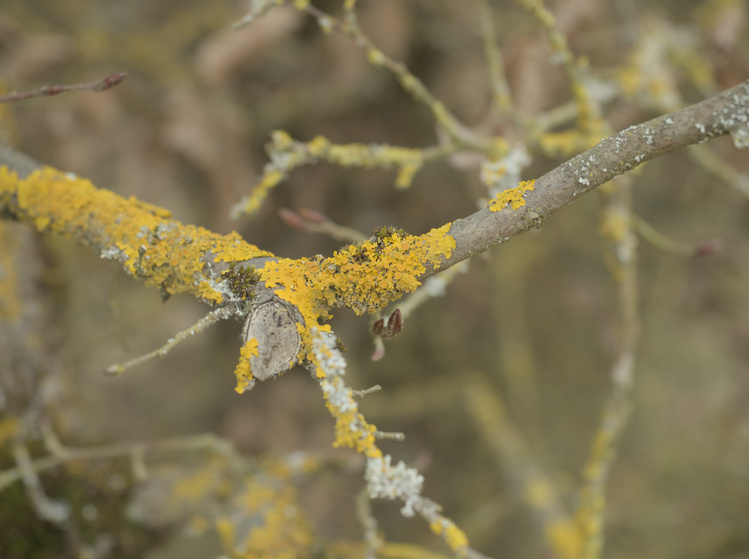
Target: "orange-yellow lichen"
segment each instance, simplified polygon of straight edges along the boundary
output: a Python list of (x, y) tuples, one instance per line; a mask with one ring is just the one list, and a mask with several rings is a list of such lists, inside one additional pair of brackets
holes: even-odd
[(561, 559), (577, 559), (584, 556), (583, 549), (583, 541), (581, 537), (581, 533), (573, 522), (567, 518), (561, 517), (551, 519), (547, 522), (544, 528), (544, 536), (554, 554)]
[(224, 464), (221, 458), (217, 457), (198, 468), (191, 471), (187, 471), (175, 480), (170, 496), (176, 505), (175, 508), (183, 507), (186, 504), (192, 504), (199, 503), (205, 500), (207, 496), (221, 491), (226, 482), (221, 473)]
[(367, 145), (358, 143), (344, 144), (335, 144), (323, 136), (316, 136), (308, 143), (296, 141), (285, 131), (279, 130), (273, 132), (268, 149), (272, 161), (266, 166), (260, 182), (253, 189), (250, 195), (243, 200), (234, 211), (235, 214), (245, 213), (251, 214), (258, 210), (270, 191), (295, 168), (322, 160), (345, 167), (364, 167), (398, 168), (396, 188), (407, 188), (411, 183), (414, 175), (424, 163), (424, 152), (419, 149), (373, 144)]
[[(413, 292), (420, 284), (418, 277), (424, 273), (426, 262), (438, 267), (443, 258), (449, 258), (456, 245), (453, 237), (448, 234), (450, 223), (421, 236), (403, 236), (397, 232), (382, 239), (348, 246), (328, 258), (319, 257), (315, 259), (302, 258), (298, 260), (282, 259), (267, 262), (263, 268), (258, 270), (261, 280), (281, 298), (296, 306), (304, 319), (304, 325), (299, 326), (302, 342), (301, 358), (311, 359), (311, 343), (307, 328), (318, 325), (318, 320), (330, 318), (328, 307), (348, 307), (358, 314), (375, 312), (406, 293)], [(329, 331), (329, 326), (319, 326), (325, 331)]]
[(535, 180), (521, 181), (517, 187), (500, 192), (491, 202), (489, 206), (489, 209), (494, 212), (499, 212), (509, 204), (514, 211), (525, 205), (524, 195), (528, 191), (534, 190)]
[(233, 551), (236, 544), (236, 532), (234, 524), (228, 516), (220, 516), (215, 520), (214, 524), (223, 549)]
[[(238, 514), (229, 519), (220, 516), (221, 524), (216, 523), (221, 533), (230, 537), (224, 537), (224, 542), (234, 544), (229, 547), (224, 545), (224, 551), (238, 558), (289, 558), (302, 557), (314, 544), (314, 539), (309, 522), (299, 505), (296, 489), (286, 480), (267, 475), (248, 478), (244, 491), (234, 497), (233, 504)], [(250, 524), (246, 522), (247, 517), (257, 519)]]
[(66, 235), (98, 251), (104, 257), (116, 260), (132, 275), (144, 281), (147, 286), (158, 287), (167, 295), (184, 292), (190, 293), (213, 303), (220, 303), (223, 295), (211, 287), (203, 273), (208, 254), (216, 261), (245, 260), (271, 254), (243, 241), (238, 234), (220, 235), (192, 225), (184, 225), (172, 219), (169, 211), (133, 198), (126, 199), (106, 190), (97, 189), (87, 180), (46, 167), (36, 170), (23, 180), (5, 166), (0, 171), (0, 204), (8, 208), (21, 219), (32, 222), (39, 231)]
[(354, 409), (343, 412), (331, 405), (329, 401), (325, 404), (336, 420), (335, 429), (335, 439), (334, 446), (341, 448), (350, 448), (370, 458), (378, 458), (382, 456), (382, 452), (376, 445), (375, 433), (377, 430), (375, 426), (366, 422), (365, 418), (354, 407)]
[(286, 177), (283, 171), (273, 168), (269, 168), (263, 175), (262, 179), (254, 188), (251, 194), (246, 200), (241, 210), (245, 214), (250, 215), (256, 212), (261, 206), (270, 191)]
[(253, 380), (250, 363), (250, 358), (259, 354), (258, 343), (257, 339), (251, 338), (244, 344), (240, 350), (240, 356), (239, 361), (235, 369), (235, 376), (237, 380), (237, 384), (235, 391), (241, 394), (245, 392), (250, 386)]

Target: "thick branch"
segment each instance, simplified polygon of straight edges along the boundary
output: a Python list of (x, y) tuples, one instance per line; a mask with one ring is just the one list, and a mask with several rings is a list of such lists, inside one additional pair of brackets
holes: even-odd
[[(221, 273), (231, 263), (252, 265), (257, 270), (264, 297), (257, 298), (287, 312), (302, 329), (286, 328), (293, 335), (288, 347), (299, 348), (296, 357), (290, 356), (279, 365), (268, 364), (264, 370), (238, 372), (241, 386), (279, 374), (294, 363), (305, 359), (311, 348), (310, 328), (329, 316), (329, 307), (349, 307), (358, 313), (373, 312), (416, 288), (421, 280), (540, 224), (548, 215), (609, 180), (663, 154), (725, 134), (731, 134), (737, 147), (749, 148), (749, 80), (713, 98), (622, 131), (535, 180), (501, 194), (502, 198), (472, 215), (419, 236), (404, 236), (396, 231), (385, 231), (370, 241), (347, 247), (328, 258), (279, 259), (241, 240), (236, 233), (225, 236), (174, 221), (168, 211), (133, 199), (125, 199), (105, 190), (96, 189), (87, 181), (47, 168), (35, 172), (36, 163), (10, 149), (0, 146), (0, 215), (33, 223), (39, 231), (68, 235), (107, 258), (118, 260), (130, 274), (150, 285), (160, 287), (165, 294), (187, 292), (218, 305), (244, 298)], [(273, 353), (275, 329), (267, 344), (252, 333), (258, 329), (249, 324), (248, 351), (255, 357)], [(31, 173), (25, 181), (8, 172), (8, 168), (22, 177)], [(513, 202), (503, 209), (504, 200)]]
[[(451, 255), (438, 267), (425, 262), (426, 271), (419, 279), (425, 279), (440, 270), (453, 265), (532, 228), (540, 226), (545, 218), (582, 195), (642, 164), (667, 153), (723, 135), (731, 134), (737, 147), (744, 148), (749, 147), (749, 80), (705, 101), (626, 129), (557, 167), (535, 181), (534, 190), (524, 193), (525, 205), (517, 210), (507, 209), (498, 212), (485, 208), (452, 223), (448, 233), (455, 238), (456, 246)], [(0, 166), (6, 166), (23, 177), (40, 166), (28, 157), (0, 144)], [(0, 203), (0, 215), (14, 212), (13, 204)]]
[[(626, 129), (550, 171), (535, 181), (534, 189), (523, 196), (527, 205), (515, 211), (508, 209), (498, 212), (485, 208), (466, 218), (454, 221), (449, 232), (456, 240), (456, 247), (449, 258), (440, 269), (451, 266), (534, 227), (539, 227), (545, 218), (582, 195), (642, 164), (670, 152), (723, 135), (731, 134), (737, 148), (749, 148), (749, 80), (705, 101)], [(424, 278), (439, 271), (429, 267)]]

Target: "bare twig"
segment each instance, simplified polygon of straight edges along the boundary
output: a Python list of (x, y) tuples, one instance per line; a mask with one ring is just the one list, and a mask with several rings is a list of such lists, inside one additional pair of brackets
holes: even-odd
[(32, 461), (25, 448), (20, 446), (15, 449), (17, 466), (0, 471), (0, 492), (22, 478), (27, 486), (38, 473), (58, 466), (68, 462), (84, 460), (109, 459), (126, 456), (141, 458), (147, 452), (165, 452), (199, 450), (210, 450), (224, 457), (234, 467), (239, 468), (242, 460), (228, 441), (211, 434), (199, 434), (147, 442), (124, 443), (87, 447), (64, 447), (58, 441), (53, 446), (50, 455)]
[[(604, 188), (603, 234), (607, 247), (607, 258), (612, 274), (618, 285), (621, 329), (621, 347), (620, 354), (611, 372), (611, 391), (604, 405), (601, 421), (594, 437), (589, 456), (582, 473), (583, 482), (576, 514), (577, 524), (582, 536), (583, 552), (581, 556), (587, 559), (599, 559), (604, 542), (604, 522), (606, 510), (606, 486), (622, 433), (628, 420), (632, 404), (630, 395), (632, 390), (635, 358), (640, 327), (639, 320), (637, 262), (637, 239), (633, 228), (632, 207), (632, 181), (627, 177), (623, 177)], [(606, 222), (619, 224), (614, 227), (606, 226)]]
[(335, 223), (319, 212), (307, 209), (301, 209), (297, 212), (286, 208), (281, 208), (278, 212), (280, 218), (290, 227), (297, 229), (329, 236), (332, 239), (340, 242), (355, 243), (365, 240), (367, 236), (355, 229), (340, 225)]
[(438, 267), (428, 265), (422, 279), (503, 242), (525, 231), (538, 227), (545, 218), (582, 195), (646, 162), (676, 150), (730, 133), (737, 148), (747, 148), (749, 142), (749, 80), (718, 95), (680, 110), (628, 128), (610, 137), (535, 180), (534, 189), (524, 193), (525, 205), (516, 210), (492, 211), (487, 207), (465, 218), (452, 223), (449, 233), (455, 240), (456, 246), (450, 257)]
[(35, 90), (31, 90), (15, 92), (0, 96), (0, 103), (15, 102), (37, 97), (58, 95), (65, 92), (81, 90), (89, 90), (99, 92), (107, 90), (120, 84), (127, 76), (127, 72), (120, 72), (109, 75), (102, 80), (88, 83), (72, 85), (57, 85), (45, 86)]
[(654, 247), (664, 252), (680, 256), (691, 257), (699, 257), (712, 255), (723, 247), (720, 239), (713, 239), (694, 244), (675, 240), (668, 237), (661, 233), (641, 217), (633, 215), (633, 227), (640, 237)]
[(109, 376), (118, 376), (131, 367), (139, 365), (147, 361), (157, 357), (164, 358), (173, 347), (196, 334), (200, 333), (210, 326), (223, 319), (226, 319), (236, 315), (241, 316), (243, 311), (238, 307), (221, 307), (210, 312), (191, 327), (177, 334), (168, 340), (166, 344), (157, 349), (123, 363), (116, 363), (108, 367), (103, 373)]

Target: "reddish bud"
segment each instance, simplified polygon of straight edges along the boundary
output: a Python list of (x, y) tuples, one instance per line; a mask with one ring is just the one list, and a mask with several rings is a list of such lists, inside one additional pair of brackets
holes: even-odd
[(103, 91), (115, 86), (122, 82), (127, 75), (127, 72), (120, 72), (108, 76), (98, 84), (95, 88), (96, 91)]
[(285, 208), (281, 208), (278, 212), (279, 217), (290, 227), (296, 229), (305, 229), (305, 223), (300, 217), (300, 216), (291, 210)]
[(299, 210), (299, 215), (304, 219), (309, 222), (314, 223), (323, 223), (329, 220), (327, 218), (323, 213), (314, 210), (303, 208)]
[(382, 338), (389, 338), (398, 334), (403, 329), (403, 317), (400, 309), (395, 309), (388, 319), (386, 325), (384, 319), (377, 320), (373, 325), (373, 333)]
[(719, 239), (713, 239), (701, 243), (695, 247), (693, 255), (695, 257), (706, 257), (711, 256), (717, 252), (721, 251), (723, 247), (722, 241)]
[(384, 346), (380, 343), (375, 349), (371, 357), (372, 362), (377, 362), (383, 358), (385, 354), (385, 350)]
[(387, 327), (388, 332), (391, 337), (397, 334), (402, 330), (403, 326), (403, 317), (400, 309), (396, 308), (390, 316), (388, 320)]

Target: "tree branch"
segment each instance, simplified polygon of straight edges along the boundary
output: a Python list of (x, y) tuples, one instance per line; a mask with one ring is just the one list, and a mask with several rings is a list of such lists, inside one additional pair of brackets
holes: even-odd
[(533, 190), (524, 195), (525, 205), (517, 210), (492, 211), (487, 207), (467, 217), (453, 222), (449, 232), (455, 239), (456, 247), (449, 258), (436, 270), (428, 266), (424, 277), (432, 275), (438, 270), (455, 264), (530, 229), (540, 226), (545, 218), (582, 195), (642, 164), (673, 151), (723, 135), (730, 134), (737, 148), (745, 149), (749, 147), (749, 80), (718, 95), (680, 110), (625, 129), (536, 179)]
[[(239, 390), (280, 373), (297, 362), (304, 362), (312, 347), (311, 328), (329, 317), (331, 307), (349, 307), (357, 313), (374, 312), (415, 289), (424, 279), (530, 229), (541, 226), (546, 217), (578, 197), (645, 162), (675, 150), (730, 133), (737, 148), (749, 148), (749, 80), (710, 99), (619, 132), (534, 181), (526, 181), (516, 188), (501, 193), (487, 208), (422, 235), (412, 236), (388, 229), (367, 241), (343, 248), (328, 258), (280, 259), (243, 241), (236, 233), (225, 236), (173, 220), (166, 210), (93, 187), (88, 181), (48, 168), (43, 168), (9, 148), (0, 146), (0, 216), (33, 223), (39, 231), (64, 234), (97, 251), (103, 257), (116, 260), (132, 275), (166, 294), (188, 292), (215, 305), (245, 300), (224, 274), (231, 263), (257, 269), (261, 301), (292, 315), (301, 328), (299, 334), (289, 327), (285, 330), (300, 338), (288, 341), (288, 347), (299, 348), (295, 358), (283, 359), (283, 371), (263, 357), (270, 353), (255, 336), (244, 349), (257, 373), (238, 368)], [(251, 333), (259, 330), (251, 325), (245, 331)], [(262, 360), (267, 368), (258, 369)]]

